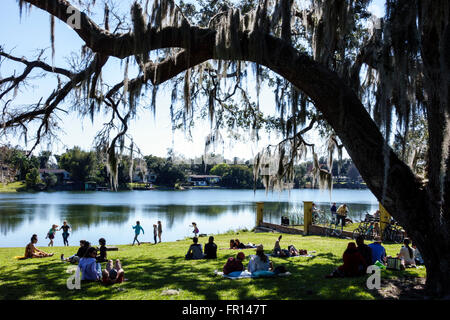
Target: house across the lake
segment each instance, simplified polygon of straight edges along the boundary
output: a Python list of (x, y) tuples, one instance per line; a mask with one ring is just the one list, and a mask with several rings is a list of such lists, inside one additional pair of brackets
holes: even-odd
[(154, 173), (150, 173), (144, 174), (140, 171), (135, 171), (133, 178), (133, 182), (136, 183), (155, 183), (157, 178), (157, 175)]
[(221, 178), (220, 176), (212, 175), (190, 175), (188, 178), (188, 182), (192, 183), (194, 187), (195, 186), (210, 186), (218, 184), (220, 182)]
[(60, 184), (65, 184), (70, 181), (70, 173), (65, 170), (61, 169), (39, 169), (39, 173), (41, 180), (44, 180), (45, 176), (52, 174), (53, 174), (57, 177), (58, 181), (57, 184), (62, 185)]

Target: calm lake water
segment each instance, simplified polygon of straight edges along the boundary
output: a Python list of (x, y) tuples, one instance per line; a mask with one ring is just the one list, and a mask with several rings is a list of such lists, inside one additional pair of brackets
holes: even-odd
[[(92, 192), (69, 192), (0, 194), (0, 247), (18, 247), (25, 246), (33, 233), (38, 235), (38, 246), (45, 247), (49, 243), (45, 237), (52, 224), (61, 225), (65, 219), (72, 228), (69, 239), (69, 245), (78, 245), (79, 239), (85, 239), (97, 245), (99, 237), (104, 237), (110, 245), (131, 243), (134, 236), (133, 226), (138, 219), (146, 234), (139, 236), (139, 240), (147, 242), (153, 241), (153, 225), (160, 219), (163, 227), (162, 241), (172, 241), (192, 236), (192, 230), (189, 226), (193, 221), (197, 223), (200, 233), (215, 234), (242, 228), (254, 228), (256, 215), (256, 202), (265, 202), (264, 211), (264, 221), (268, 222), (279, 223), (281, 216), (287, 215), (295, 222), (300, 222), (303, 215), (303, 201), (313, 201), (328, 214), (331, 201), (338, 204), (347, 203), (349, 207), (349, 215), (356, 222), (368, 212), (373, 213), (378, 207), (378, 202), (369, 190), (333, 190), (330, 201), (330, 192), (310, 189), (268, 193), (261, 189), (255, 193), (251, 190), (209, 190), (163, 191)], [(57, 232), (54, 242), (54, 246), (63, 246), (61, 232)]]

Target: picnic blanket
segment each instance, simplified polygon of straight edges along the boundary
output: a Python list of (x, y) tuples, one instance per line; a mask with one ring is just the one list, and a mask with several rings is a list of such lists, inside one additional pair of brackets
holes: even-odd
[[(246, 270), (239, 273), (240, 272), (233, 272), (227, 275), (223, 274), (223, 272), (218, 272), (216, 269), (215, 274), (223, 277), (234, 280), (236, 279), (255, 278), (259, 278), (268, 277), (268, 275), (262, 276), (253, 274)], [(290, 272), (284, 272), (286, 273), (273, 274), (269, 276), (272, 277), (276, 277), (280, 276), (280, 277), (292, 275), (291, 274)]]
[(289, 256), (285, 256), (283, 257), (279, 256), (275, 256), (271, 254), (267, 254), (267, 256), (279, 258), (292, 258), (307, 257), (314, 257), (314, 255), (310, 255), (310, 254), (305, 255)]

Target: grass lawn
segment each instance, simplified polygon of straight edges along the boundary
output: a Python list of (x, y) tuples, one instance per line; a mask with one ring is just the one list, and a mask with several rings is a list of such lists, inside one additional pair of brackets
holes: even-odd
[[(56, 256), (39, 259), (17, 260), (13, 257), (23, 255), (25, 248), (0, 248), (0, 300), (9, 299), (26, 299), (30, 300), (51, 299), (181, 299), (189, 300), (222, 299), (382, 299), (377, 290), (368, 290), (365, 285), (367, 277), (336, 279), (325, 279), (324, 275), (329, 273), (342, 262), (342, 254), (349, 240), (311, 236), (304, 236), (283, 234), (282, 247), (293, 244), (299, 249), (305, 249), (316, 257), (309, 258), (271, 258), (275, 266), (283, 265), (293, 274), (289, 277), (231, 280), (215, 276), (213, 270), (221, 270), (227, 258), (236, 254), (237, 250), (218, 250), (218, 260), (207, 260), (185, 261), (184, 257), (191, 240), (186, 240), (156, 244), (143, 244), (139, 246), (123, 245), (119, 246), (119, 251), (108, 251), (108, 258), (115, 259), (120, 258), (128, 281), (118, 285), (106, 286), (99, 283), (81, 283), (81, 290), (68, 290), (65, 284), (70, 274), (66, 270), (71, 264), (60, 262), (60, 254), (64, 253), (66, 257), (76, 252), (77, 247), (45, 247), (46, 241), (38, 241), (38, 248), (47, 252), (54, 252)], [(244, 243), (250, 242), (264, 245), (267, 254), (272, 249), (275, 241), (279, 234), (265, 233), (240, 232), (215, 236), (215, 241), (219, 248), (227, 248), (230, 238), (238, 238)], [(403, 271), (382, 271), (382, 279), (392, 278), (405, 279), (416, 277), (425, 277), (427, 271), (423, 268)], [(389, 256), (399, 252), (401, 246), (397, 244), (384, 245)], [(181, 293), (171, 296), (163, 295), (164, 289), (178, 289)], [(254, 249), (243, 250), (247, 256), (255, 253)], [(200, 238), (200, 243), (206, 243), (208, 238)], [(79, 239), (69, 239), (73, 244)], [(248, 264), (248, 256), (243, 264)]]
[(17, 192), (21, 189), (24, 189), (25, 187), (25, 182), (23, 181), (16, 181), (18, 182), (14, 182), (7, 184), (0, 183), (0, 192)]

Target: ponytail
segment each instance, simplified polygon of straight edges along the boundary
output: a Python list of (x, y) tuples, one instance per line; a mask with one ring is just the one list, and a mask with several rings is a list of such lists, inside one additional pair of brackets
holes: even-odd
[(405, 238), (404, 240), (404, 244), (408, 250), (411, 260), (412, 259), (414, 258), (414, 254), (412, 249), (409, 247), (410, 241), (409, 239)]

